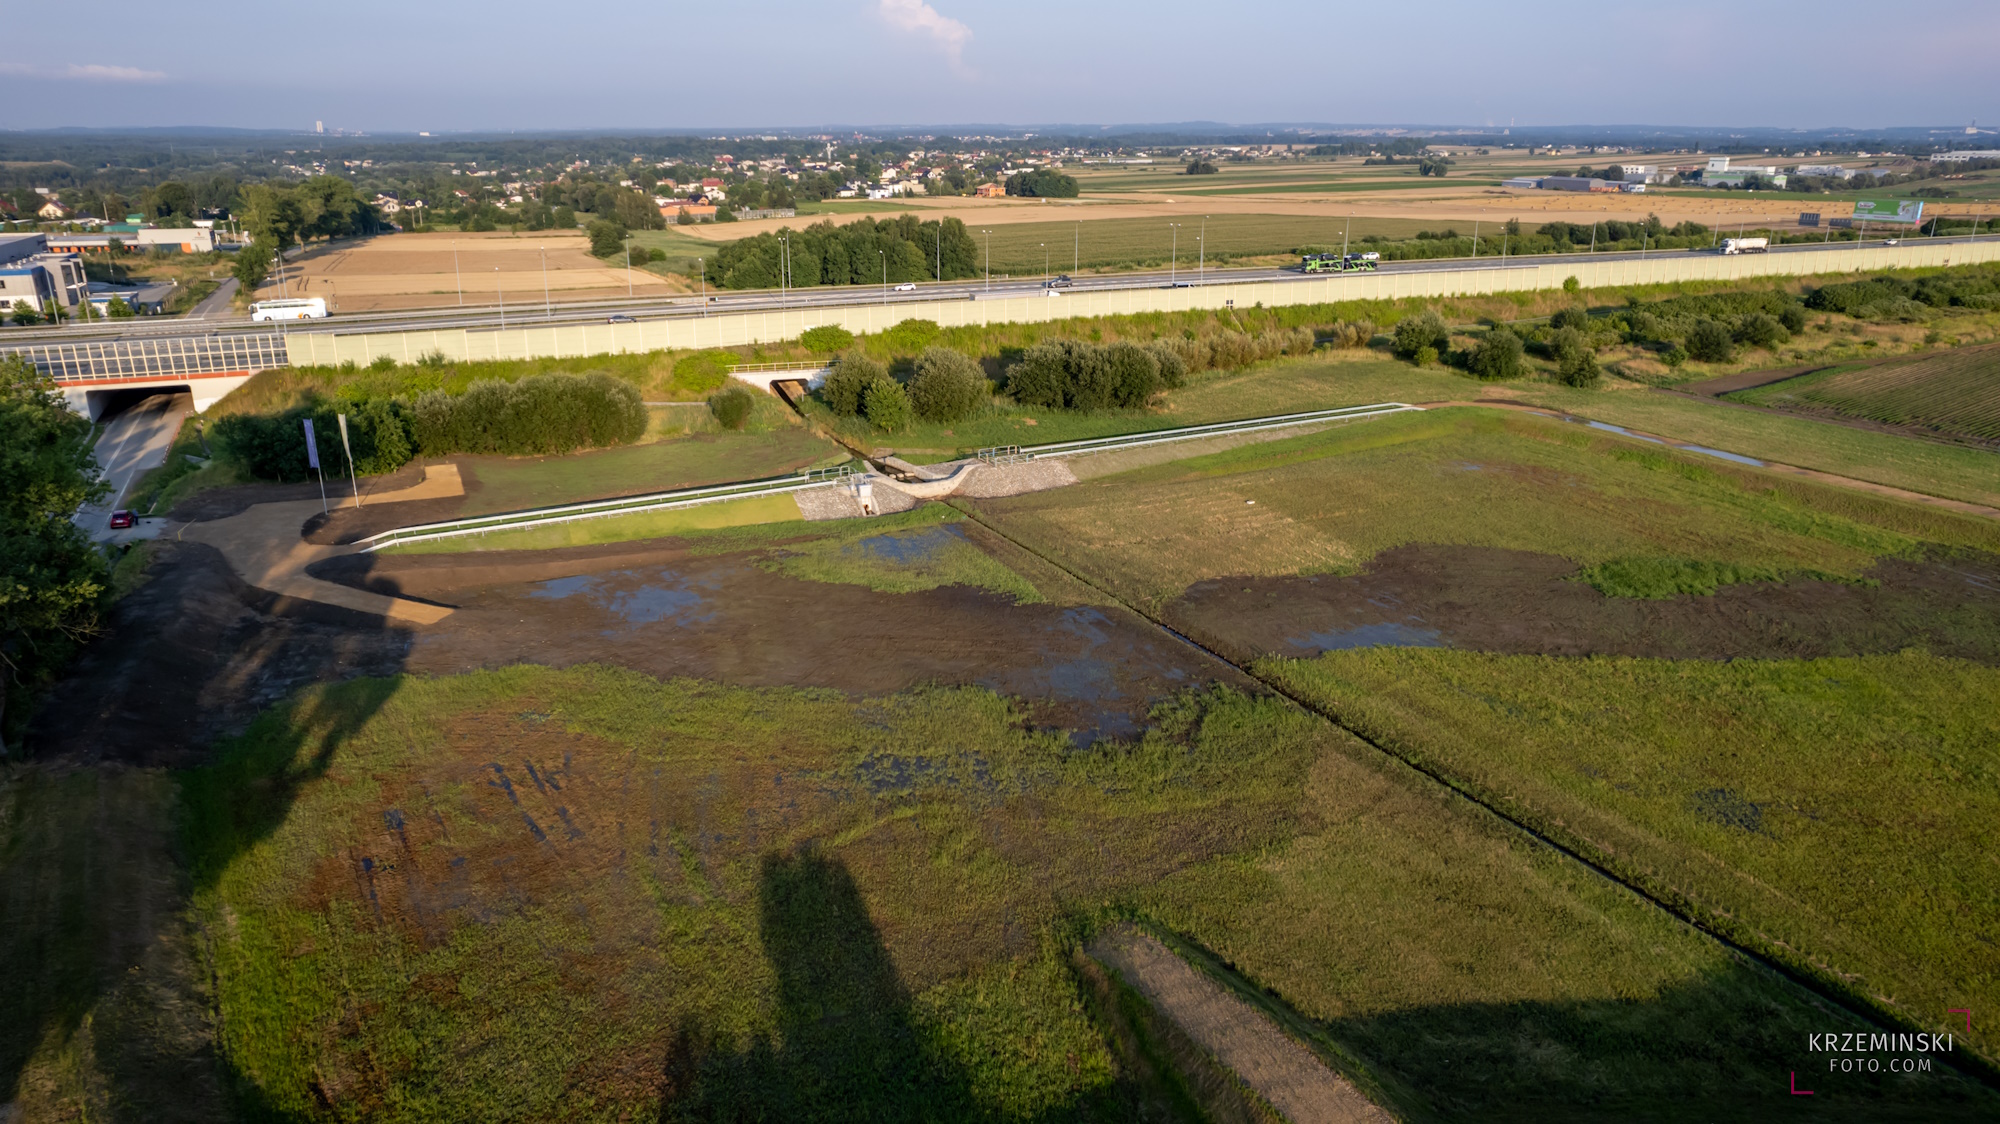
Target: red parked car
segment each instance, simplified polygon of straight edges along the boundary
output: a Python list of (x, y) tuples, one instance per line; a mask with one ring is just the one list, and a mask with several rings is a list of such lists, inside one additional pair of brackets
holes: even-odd
[(116, 510), (111, 515), (108, 522), (109, 529), (125, 529), (133, 527), (135, 523), (135, 514), (129, 510)]

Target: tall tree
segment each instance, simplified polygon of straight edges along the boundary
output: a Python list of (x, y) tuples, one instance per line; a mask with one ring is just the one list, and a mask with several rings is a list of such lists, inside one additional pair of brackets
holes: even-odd
[(108, 587), (105, 558), (70, 518), (84, 503), (101, 498), (106, 491), (90, 449), (91, 423), (69, 410), (53, 382), (20, 356), (0, 357), (0, 755), (5, 755), (8, 706), (56, 673), (81, 641), (96, 631)]

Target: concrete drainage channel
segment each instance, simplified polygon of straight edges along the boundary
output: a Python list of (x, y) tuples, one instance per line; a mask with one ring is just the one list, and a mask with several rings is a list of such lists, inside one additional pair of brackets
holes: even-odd
[(770, 495), (793, 494), (813, 489), (843, 487), (865, 496), (878, 484), (910, 493), (917, 499), (937, 499), (953, 493), (977, 469), (1114, 451), (1122, 449), (1370, 418), (1423, 409), (1416, 406), (1393, 402), (1264, 417), (1033, 446), (990, 449), (964, 461), (925, 467), (942, 474), (924, 479), (897, 481), (883, 474), (857, 471), (848, 465), (790, 476), (611, 499), (396, 528), (357, 541), (360, 551), (371, 552), (408, 544), (616, 516), (669, 510)]

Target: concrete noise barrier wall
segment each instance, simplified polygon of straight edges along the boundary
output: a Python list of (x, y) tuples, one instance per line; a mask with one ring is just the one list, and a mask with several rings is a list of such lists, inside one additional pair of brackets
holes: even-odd
[(524, 359), (749, 345), (793, 339), (817, 325), (838, 325), (858, 334), (877, 333), (910, 318), (931, 320), (946, 327), (1243, 307), (1453, 296), (1556, 289), (1571, 275), (1586, 289), (1696, 281), (1733, 281), (1765, 276), (1850, 273), (2000, 261), (2000, 240), (1965, 243), (1919, 239), (1897, 246), (1874, 245), (1787, 250), (1770, 254), (1666, 256), (1654, 259), (1590, 260), (1587, 256), (1525, 259), (1517, 263), (1487, 258), (1463, 268), (1333, 275), (1296, 280), (1214, 283), (1196, 287), (1072, 290), (1055, 295), (824, 306), (616, 324), (581, 324), (354, 334), (292, 333), (286, 341), (292, 366), (365, 365), (383, 355), (403, 364), (435, 351), (452, 361)]

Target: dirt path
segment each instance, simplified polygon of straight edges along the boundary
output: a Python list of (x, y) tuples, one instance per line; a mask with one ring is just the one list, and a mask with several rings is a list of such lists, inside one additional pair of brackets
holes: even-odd
[[(218, 550), (246, 583), (269, 592), (417, 624), (434, 624), (452, 611), (447, 608), (322, 581), (306, 574), (308, 565), (355, 551), (351, 546), (314, 545), (301, 537), (301, 527), (320, 513), (320, 499), (255, 504), (239, 514), (222, 519), (186, 524), (170, 536), (176, 541), (206, 544)], [(377, 504), (460, 496), (464, 490), (455, 464), (428, 466), (421, 484), (371, 498)]]
[(1393, 1118), (1246, 1003), (1185, 963), (1157, 940), (1134, 927), (1121, 925), (1109, 929), (1090, 944), (1088, 952), (1115, 972), (1205, 1050), (1234, 1072), (1292, 1124), (1390, 1124)]

